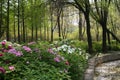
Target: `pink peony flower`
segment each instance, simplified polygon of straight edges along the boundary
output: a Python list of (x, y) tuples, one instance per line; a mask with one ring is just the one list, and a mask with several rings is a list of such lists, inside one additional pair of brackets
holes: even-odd
[(17, 56), (22, 56), (24, 54), (20, 51), (18, 51), (14, 54)]
[(2, 44), (4, 47), (6, 45), (6, 41), (2, 41), (1, 45)]
[(56, 62), (60, 62), (60, 58), (59, 57), (55, 57), (54, 60)]
[(1, 54), (0, 52), (0, 57), (3, 56), (2, 52)]
[(69, 62), (67, 61), (64, 63), (67, 65), (69, 65)]
[(9, 66), (9, 70), (14, 71), (15, 69), (15, 67), (13, 66)]
[(4, 74), (6, 72), (4, 68), (2, 67), (0, 67), (0, 72)]
[(8, 50), (4, 49), (3, 48), (2, 52), (8, 52)]
[(60, 57), (62, 58), (60, 59), (64, 61), (65, 60), (64, 57)]
[(35, 42), (32, 42), (28, 43), (28, 45), (31, 45), (37, 43)]
[(31, 48), (27, 47), (28, 46), (23, 46), (23, 49), (28, 52), (31, 52), (32, 51)]
[(16, 53), (17, 52), (16, 49), (12, 49), (8, 50), (8, 53)]
[(49, 47), (48, 52), (52, 54), (57, 54), (50, 48)]
[(8, 49), (12, 49), (12, 46), (10, 45), (9, 44)]
[(24, 54), (20, 51), (15, 50), (17, 49), (11, 49), (7, 52), (10, 53), (15, 54), (17, 56), (22, 56)]

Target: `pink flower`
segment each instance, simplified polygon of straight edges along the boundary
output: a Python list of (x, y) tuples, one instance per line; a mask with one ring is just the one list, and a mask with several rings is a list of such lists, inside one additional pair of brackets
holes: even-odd
[(10, 45), (9, 44), (8, 49), (12, 49), (12, 46)]
[(11, 49), (7, 52), (10, 53), (16, 53), (17, 52), (16, 49)]
[(6, 43), (6, 42), (7, 41), (2, 41), (1, 45), (2, 44), (4, 47)]
[(0, 72), (4, 74), (6, 72), (4, 68), (2, 67), (0, 67)]
[(67, 65), (69, 65), (69, 62), (67, 61), (64, 63)]
[(14, 54), (17, 56), (22, 56), (24, 54), (20, 51), (18, 51)]
[(0, 57), (3, 56), (2, 52), (1, 54), (0, 52)]
[(10, 53), (15, 54), (17, 56), (22, 56), (24, 54), (20, 51), (15, 50), (17, 49), (11, 49), (7, 52)]
[(60, 57), (62, 58), (60, 59), (64, 61), (65, 60), (64, 57)]
[(8, 52), (8, 50), (4, 49), (3, 52)]
[(15, 67), (13, 66), (9, 66), (9, 70), (14, 71), (15, 69)]
[(49, 47), (48, 52), (52, 54), (57, 54), (50, 48)]
[(54, 60), (56, 62), (60, 62), (60, 58), (59, 57), (55, 57)]
[(31, 45), (37, 43), (35, 42), (32, 42), (28, 43), (28, 45)]
[(25, 46), (23, 46), (23, 49), (28, 52), (31, 52), (32, 51), (29, 47)]

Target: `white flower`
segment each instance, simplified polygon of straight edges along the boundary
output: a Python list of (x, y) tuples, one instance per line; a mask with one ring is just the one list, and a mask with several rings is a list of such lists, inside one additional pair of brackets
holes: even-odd
[(77, 49), (81, 51), (81, 48), (79, 48)]
[(56, 48), (52, 48), (54, 52), (55, 51), (60, 51)]
[(65, 47), (63, 50), (64, 51), (66, 51)]
[(73, 51), (69, 49), (68, 51), (68, 55), (70, 53), (71, 55), (72, 52)]
[(57, 50), (60, 51), (61, 49), (61, 47), (58, 47)]
[(61, 46), (61, 48), (65, 48), (69, 47), (65, 44)]
[(83, 54), (81, 53), (83, 52), (79, 51), (79, 55)]
[(57, 44), (58, 42), (59, 41), (54, 41), (54, 44)]

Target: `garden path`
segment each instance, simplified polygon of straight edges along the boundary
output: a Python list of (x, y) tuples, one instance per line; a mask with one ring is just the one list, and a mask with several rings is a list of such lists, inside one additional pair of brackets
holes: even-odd
[(85, 72), (84, 80), (120, 80), (120, 52), (112, 52), (112, 54), (108, 54), (102, 55), (96, 57), (96, 56), (92, 58), (88, 61), (88, 67)]
[(116, 60), (118, 61), (113, 61), (105, 63), (104, 63), (100, 65), (95, 68), (95, 73), (94, 80), (120, 80), (120, 60)]

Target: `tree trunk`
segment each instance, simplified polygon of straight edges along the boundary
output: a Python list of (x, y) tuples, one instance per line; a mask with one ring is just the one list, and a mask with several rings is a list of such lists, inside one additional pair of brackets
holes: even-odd
[[(59, 40), (61, 40), (61, 31), (60, 20), (60, 16), (57, 17), (58, 28)], [(59, 15), (60, 15), (60, 14), (59, 13)]]
[(36, 40), (37, 42), (38, 38), (38, 29), (37, 24), (36, 22), (36, 26), (35, 29), (36, 27), (35, 31), (37, 32), (35, 32)]
[(109, 45), (108, 47), (109, 51), (111, 48), (110, 36), (111, 35), (107, 32), (108, 44)]
[(44, 20), (44, 40), (46, 40), (46, 25)]
[(102, 42), (102, 51), (103, 53), (107, 52), (107, 48), (106, 37), (106, 30), (107, 32), (106, 24), (102, 24), (102, 37), (103, 35)]
[(82, 16), (80, 10), (79, 13), (79, 40), (82, 40), (83, 36), (82, 35)]
[(24, 18), (24, 1), (22, 0), (22, 20), (23, 24), (22, 22), (23, 30), (23, 42), (25, 42), (25, 27), (24, 23), (25, 25)]
[(33, 1), (31, 0), (31, 41), (35, 40), (34, 39), (34, 30), (33, 17), (33, 12), (34, 14), (33, 5)]
[(87, 31), (86, 29), (87, 33), (88, 46), (88, 50), (91, 55), (93, 51), (92, 48), (92, 41), (90, 29), (90, 22), (89, 13), (86, 13), (85, 16), (86, 22), (87, 26), (86, 24), (87, 28), (86, 27)]
[(9, 34), (10, 36), (9, 31), (9, 0), (8, 0), (7, 5), (7, 23), (6, 36), (8, 42), (10, 39)]
[(107, 32), (112, 35), (113, 38), (120, 43), (120, 40), (113, 34), (115, 33), (113, 33), (107, 29)]
[(2, 36), (2, 32), (1, 34), (2, 30), (2, 0), (0, 3), (0, 39)]
[(20, 19), (20, 1), (18, 0), (18, 42), (20, 42), (20, 23), (19, 25)]
[(49, 41), (49, 27), (47, 27), (47, 41)]
[(42, 33), (41, 22), (40, 25), (40, 40), (42, 40)]
[(16, 13), (15, 8), (15, 1), (14, 4), (14, 29), (13, 27), (14, 31), (14, 40), (16, 43), (16, 25), (15, 14)]

